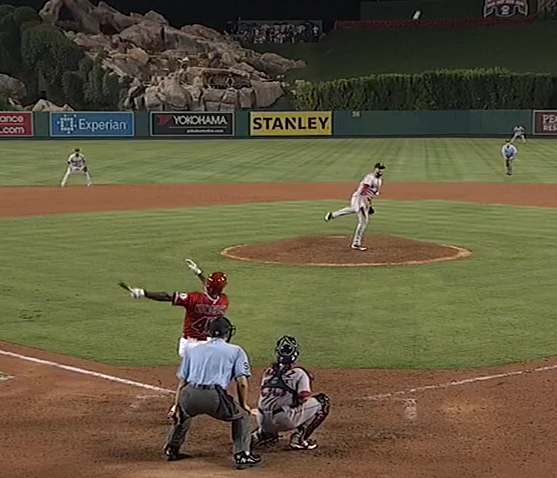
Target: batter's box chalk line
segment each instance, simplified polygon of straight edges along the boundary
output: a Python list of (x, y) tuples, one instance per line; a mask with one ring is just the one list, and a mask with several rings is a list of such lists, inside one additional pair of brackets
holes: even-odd
[(526, 369), (490, 375), (479, 376), (461, 380), (406, 389), (393, 392), (362, 397), (358, 400), (378, 401), (398, 399), (404, 396), (426, 391), (444, 389), (452, 387), (461, 386), (477, 383), (523, 375), (543, 372), (555, 370), (557, 369), (557, 364), (553, 365), (545, 366), (534, 368)]
[(152, 395), (136, 395), (136, 396), (129, 406), (129, 411), (135, 411), (139, 410), (148, 400), (150, 400), (162, 398), (168, 398), (168, 394), (163, 395), (161, 394), (154, 394), (156, 395), (150, 394)]

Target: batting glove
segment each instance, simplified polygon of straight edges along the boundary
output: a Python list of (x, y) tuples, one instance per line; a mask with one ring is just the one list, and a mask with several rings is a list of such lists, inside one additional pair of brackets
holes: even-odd
[(138, 288), (132, 288), (130, 292), (131, 292), (131, 297), (135, 299), (139, 299), (145, 297), (145, 293), (144, 289)]
[(198, 276), (202, 274), (202, 271), (195, 262), (189, 259), (186, 259), (185, 262), (188, 267), (194, 274), (198, 275)]

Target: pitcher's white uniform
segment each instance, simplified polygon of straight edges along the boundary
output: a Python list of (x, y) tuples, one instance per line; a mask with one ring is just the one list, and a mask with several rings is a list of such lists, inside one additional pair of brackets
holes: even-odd
[(513, 143), (516, 139), (521, 138), (523, 143), (527, 142), (526, 141), (525, 136), (525, 127), (519, 125), (513, 128), (513, 137), (511, 141)]
[(92, 186), (93, 182), (87, 167), (85, 158), (79, 151), (75, 151), (74, 153), (70, 155), (67, 161), (67, 168), (64, 176), (61, 182), (61, 187), (65, 186), (71, 174), (78, 172), (80, 173), (84, 173), (87, 181), (87, 186)]
[(356, 213), (358, 217), (358, 224), (353, 237), (352, 244), (352, 248), (356, 249), (365, 250), (362, 246), (363, 237), (369, 223), (370, 209), (373, 198), (380, 194), (382, 183), (382, 178), (377, 176), (372, 172), (363, 178), (358, 187), (351, 197), (350, 206), (330, 213), (325, 218), (333, 219), (341, 216)]

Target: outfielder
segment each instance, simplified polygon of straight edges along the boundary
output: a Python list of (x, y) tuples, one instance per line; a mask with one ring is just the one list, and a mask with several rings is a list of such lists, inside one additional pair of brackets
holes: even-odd
[(502, 154), (505, 161), (506, 173), (509, 176), (513, 174), (514, 166), (514, 161), (516, 156), (518, 152), (516, 147), (512, 144), (510, 140), (507, 140), (502, 148)]
[(277, 360), (265, 372), (262, 380), (257, 415), (258, 429), (252, 433), (252, 447), (265, 446), (278, 442), (280, 432), (293, 431), (289, 444), (292, 449), (299, 450), (312, 450), (318, 447), (317, 442), (310, 437), (326, 418), (330, 411), (330, 398), (324, 394), (312, 395), (311, 385), (313, 378), (312, 374), (295, 363), (300, 353), (297, 340), (290, 336), (283, 336), (278, 340), (276, 348)]
[(183, 325), (183, 334), (179, 341), (178, 354), (183, 358), (187, 351), (208, 340), (208, 324), (215, 318), (224, 316), (229, 304), (228, 297), (223, 291), (227, 284), (227, 275), (223, 272), (217, 271), (212, 273), (206, 278), (196, 263), (188, 259), (185, 264), (199, 277), (203, 285), (203, 291), (187, 292), (152, 292), (139, 288), (129, 288), (131, 296), (135, 299), (146, 298), (163, 302), (170, 302), (175, 306), (180, 306), (186, 309)]
[(65, 187), (69, 178), (72, 174), (77, 172), (84, 173), (86, 178), (87, 186), (92, 186), (93, 182), (86, 163), (85, 157), (81, 153), (78, 147), (74, 152), (74, 153), (70, 155), (67, 161), (67, 168), (60, 185), (61, 187)]
[(358, 217), (358, 225), (354, 234), (351, 247), (356, 250), (363, 251), (368, 249), (362, 246), (363, 237), (369, 222), (369, 216), (375, 212), (372, 206), (372, 199), (378, 195), (382, 186), (382, 177), (386, 166), (381, 163), (376, 163), (372, 172), (365, 176), (352, 196), (350, 206), (333, 212), (328, 212), (325, 216), (325, 221), (328, 222), (332, 219), (345, 215), (355, 213)]
[(513, 128), (513, 137), (510, 142), (514, 142), (516, 139), (521, 138), (523, 143), (526, 143), (525, 134), (525, 129), (522, 125), (518, 125)]

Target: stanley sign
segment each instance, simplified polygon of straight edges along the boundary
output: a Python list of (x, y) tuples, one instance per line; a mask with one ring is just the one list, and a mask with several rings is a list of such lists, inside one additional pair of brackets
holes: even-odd
[(332, 135), (332, 112), (250, 112), (250, 136), (304, 136), (317, 135), (319, 136)]

